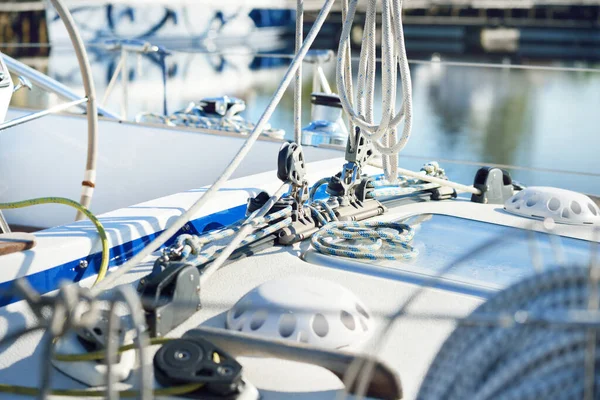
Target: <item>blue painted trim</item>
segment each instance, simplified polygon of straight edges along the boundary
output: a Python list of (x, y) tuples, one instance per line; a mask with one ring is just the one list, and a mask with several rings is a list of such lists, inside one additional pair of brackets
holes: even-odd
[[(99, 252), (35, 273), (25, 277), (33, 288), (39, 293), (46, 293), (57, 289), (59, 283), (63, 281), (76, 282), (97, 274), (101, 261), (101, 253)], [(242, 205), (218, 212), (190, 221), (164, 245), (170, 245), (178, 235), (186, 233), (191, 234), (198, 234), (232, 224), (245, 216), (246, 205)], [(164, 231), (161, 230), (134, 240), (116, 245), (110, 249), (110, 258), (109, 267), (121, 265), (138, 253)], [(14, 296), (0, 296), (0, 308), (20, 300)], [(14, 280), (0, 283), (0, 293), (9, 293)], [(80, 266), (80, 261), (88, 261), (88, 267), (83, 270)]]

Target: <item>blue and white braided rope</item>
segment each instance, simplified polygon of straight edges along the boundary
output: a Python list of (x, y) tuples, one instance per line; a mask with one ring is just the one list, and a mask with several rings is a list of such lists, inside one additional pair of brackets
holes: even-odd
[(372, 222), (337, 221), (329, 223), (323, 227), (312, 236), (312, 244), (317, 251), (326, 254), (358, 259), (410, 260), (418, 256), (418, 250), (411, 246), (411, 242), (414, 236), (414, 230), (409, 225), (391, 222), (372, 221)]

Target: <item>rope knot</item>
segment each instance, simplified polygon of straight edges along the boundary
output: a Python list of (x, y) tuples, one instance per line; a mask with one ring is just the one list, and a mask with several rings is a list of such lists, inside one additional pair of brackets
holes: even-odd
[(423, 166), (420, 171), (426, 175), (442, 179), (448, 179), (445, 173), (445, 170), (441, 167), (440, 167), (439, 163), (435, 161), (431, 161), (423, 165)]

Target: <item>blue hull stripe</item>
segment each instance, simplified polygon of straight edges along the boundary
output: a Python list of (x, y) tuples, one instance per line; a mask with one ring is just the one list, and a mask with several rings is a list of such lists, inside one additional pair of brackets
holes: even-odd
[[(73, 282), (78, 282), (83, 279), (97, 274), (101, 261), (101, 253), (95, 253), (85, 257), (81, 258), (26, 276), (32, 287), (40, 293), (46, 293), (57, 289), (60, 282), (64, 281)], [(220, 227), (232, 224), (245, 216), (246, 204), (235, 207), (202, 217), (189, 222), (165, 244), (170, 245), (178, 235), (184, 233), (197, 234), (220, 228)], [(155, 238), (163, 232), (159, 231), (110, 248), (110, 260), (109, 267), (119, 266), (138, 253)], [(0, 297), (0, 308), (20, 300), (18, 297), (4, 295)], [(0, 282), (0, 293), (10, 293), (11, 288), (14, 281)], [(88, 262), (88, 268), (81, 268), (79, 263), (84, 260)]]

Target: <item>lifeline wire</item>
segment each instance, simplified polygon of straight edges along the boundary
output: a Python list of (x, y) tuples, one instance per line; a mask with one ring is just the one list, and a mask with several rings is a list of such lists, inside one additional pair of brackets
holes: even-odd
[[(528, 70), (552, 72), (571, 72), (600, 73), (600, 68), (578, 67), (569, 67), (545, 65), (512, 64), (496, 63), (484, 63), (476, 62), (416, 59), (409, 59), (407, 63), (414, 65), (438, 65), (454, 67), (462, 67), (515, 70)], [(169, 48), (170, 52), (189, 53), (211, 55), (238, 56), (253, 56), (261, 58), (282, 58), (293, 59), (295, 54), (285, 53), (261, 53), (257, 51), (228, 51), (210, 50), (191, 48)], [(56, 49), (71, 49), (71, 46), (55, 45), (48, 43), (5, 43), (0, 43), (0, 48), (45, 48), (50, 47)], [(85, 46), (91, 48), (97, 48), (104, 49), (107, 47), (100, 43), (87, 42)], [(350, 60), (357, 61), (361, 58), (352, 56)], [(381, 62), (381, 58), (376, 57), (376, 62)]]
[(208, 189), (200, 199), (194, 204), (170, 226), (165, 229), (157, 238), (119, 268), (113, 272), (100, 284), (93, 289), (93, 293), (97, 294), (114, 284), (121, 277), (155, 251), (180, 229), (196, 214), (233, 174), (258, 138), (274, 111), (296, 71), (314, 41), (333, 5), (336, 0), (327, 0), (315, 21), (300, 50), (290, 65), (280, 85), (273, 96), (269, 104), (256, 125), (253, 131), (230, 163), (219, 177)]

